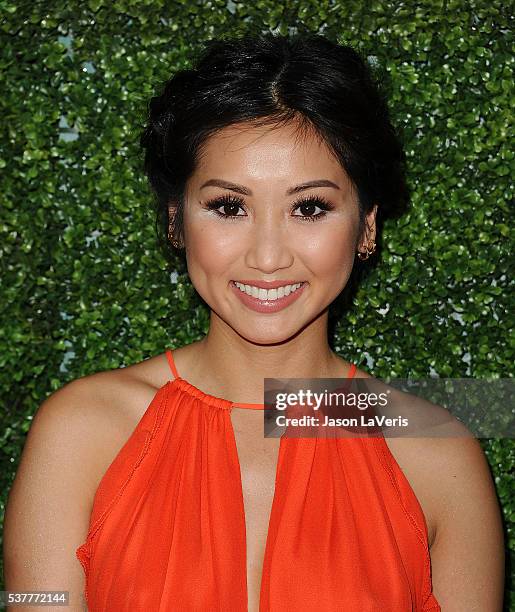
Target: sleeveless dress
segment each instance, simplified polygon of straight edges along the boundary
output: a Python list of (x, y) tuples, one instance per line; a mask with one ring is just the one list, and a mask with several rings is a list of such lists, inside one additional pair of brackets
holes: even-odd
[[(75, 552), (85, 571), (85, 597), (91, 612), (247, 612), (246, 528), (240, 464), (230, 415), (232, 408), (264, 409), (264, 404), (238, 404), (203, 392), (178, 375), (171, 350), (165, 351), (174, 378), (161, 386), (131, 435), (103, 475), (96, 492), (86, 540)], [(426, 520), (418, 500), (382, 436), (366, 438), (281, 437), (276, 470), (275, 488), (264, 555), (259, 612), (442, 612), (432, 590)], [(353, 363), (348, 379), (354, 375), (356, 367)]]

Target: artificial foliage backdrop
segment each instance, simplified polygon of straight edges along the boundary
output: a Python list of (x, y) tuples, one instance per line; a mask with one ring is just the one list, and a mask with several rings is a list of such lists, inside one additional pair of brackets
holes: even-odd
[[(512, 378), (514, 357), (513, 327), (508, 308), (512, 299), (513, 242), (508, 219), (513, 158), (507, 135), (513, 110), (513, 41), (509, 4), (501, 0), (424, 0), (395, 2), (344, 0), (253, 1), (211, 0), (108, 0), (33, 2), (0, 0), (0, 162), (1, 184), (0, 250), (1, 258), (0, 301), (0, 440), (1, 516), (33, 413), (48, 395), (71, 380), (98, 371), (128, 365), (201, 338), (207, 331), (209, 312), (194, 290), (181, 261), (169, 261), (157, 247), (151, 195), (142, 173), (142, 155), (137, 144), (149, 99), (175, 69), (188, 67), (192, 56), (207, 39), (257, 32), (316, 32), (360, 50), (374, 69), (388, 97), (393, 121), (402, 137), (407, 156), (411, 203), (408, 214), (384, 225), (381, 261), (360, 285), (349, 309), (341, 313), (331, 340), (337, 352), (378, 377)], [(493, 473), (503, 513), (507, 546), (507, 578), (511, 573), (515, 548), (513, 470), (515, 450), (513, 439), (481, 440)], [(514, 604), (509, 577), (506, 586), (506, 610)]]

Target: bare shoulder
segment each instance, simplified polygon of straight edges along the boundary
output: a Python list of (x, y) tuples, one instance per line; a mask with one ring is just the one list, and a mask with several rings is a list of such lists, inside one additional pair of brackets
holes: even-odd
[(82, 594), (84, 583), (83, 571), (74, 551), (84, 540), (87, 534), (94, 496), (99, 482), (116, 453), (131, 434), (139, 419), (157, 391), (162, 373), (160, 356), (149, 366), (148, 362), (127, 368), (97, 373), (77, 379), (66, 384), (43, 401), (35, 413), (24, 446), (13, 484), (9, 492), (5, 514), (3, 551), (6, 588), (10, 590), (52, 590), (65, 583), (70, 593), (70, 603), (76, 610), (84, 605)]
[[(428, 527), (428, 538), (431, 560), (433, 591), (442, 608), (451, 612), (465, 609), (501, 611), (504, 582), (504, 538), (501, 512), (490, 467), (480, 442), (444, 408), (411, 395), (396, 395), (395, 409), (419, 426), (418, 435), (411, 437), (384, 437), (392, 454), (406, 476), (422, 508)], [(355, 376), (363, 378), (374, 378), (360, 369)]]
[(442, 519), (441, 514), (444, 491), (441, 485), (442, 479), (448, 478), (452, 487), (452, 472), (460, 468), (456, 463), (456, 454), (464, 446), (477, 449), (479, 444), (463, 426), (445, 409), (413, 395), (403, 393), (392, 388), (362, 369), (358, 369), (355, 374), (356, 378), (365, 379), (369, 384), (366, 389), (373, 392), (389, 391), (389, 405), (378, 413), (394, 418), (398, 416), (404, 417), (409, 426), (405, 433), (395, 426), (393, 433), (388, 434), (388, 429), (384, 430), (385, 440), (392, 455), (408, 481), (421, 506), (426, 521), (428, 533), (428, 545), (430, 549), (436, 540), (439, 523)]
[(51, 396), (54, 401), (58, 400), (58, 395), (66, 393), (76, 398), (75, 406), (79, 411), (84, 412), (93, 419), (108, 420), (112, 419), (121, 420), (127, 419), (129, 423), (133, 417), (141, 416), (155, 394), (168, 380), (166, 365), (164, 355), (159, 355), (126, 367), (98, 372), (75, 380), (66, 385)]
[(56, 428), (63, 428), (63, 444), (71, 444), (78, 450), (93, 442), (98, 448), (102, 448), (106, 442), (117, 438), (133, 428), (134, 423), (151, 400), (157, 389), (137, 365), (131, 367), (99, 372), (71, 381), (48, 397), (36, 411), (31, 429)]
[(489, 610), (501, 612), (504, 586), (504, 537), (501, 511), (490, 467), (479, 441), (473, 437), (442, 437), (424, 439), (421, 445), (425, 467), (423, 472), (426, 483), (434, 491), (430, 496), (430, 506), (436, 529), (430, 552), (431, 559), (433, 591), (442, 608), (451, 612), (463, 610)]
[(66, 424), (67, 440), (76, 448), (85, 449), (94, 448), (91, 459), (83, 471), (96, 486), (115, 454), (129, 437), (160, 387), (167, 381), (164, 376), (162, 356), (157, 356), (127, 367), (98, 372), (72, 381), (51, 395), (41, 406), (35, 416), (34, 421), (40, 420), (49, 425), (59, 423)]

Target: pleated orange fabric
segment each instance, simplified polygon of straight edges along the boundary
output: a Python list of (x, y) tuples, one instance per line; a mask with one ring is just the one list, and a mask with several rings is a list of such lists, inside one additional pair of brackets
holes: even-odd
[[(240, 464), (230, 414), (233, 407), (264, 409), (264, 404), (238, 404), (205, 393), (179, 376), (170, 350), (166, 352), (174, 378), (159, 389), (132, 434), (104, 474), (96, 492), (87, 538), (75, 552), (85, 571), (85, 595), (90, 612), (247, 612), (246, 531)], [(261, 583), (260, 612), (441, 612), (432, 590), (426, 522), (419, 502), (382, 435), (368, 438), (281, 438)], [(355, 374), (354, 364), (348, 378)]]

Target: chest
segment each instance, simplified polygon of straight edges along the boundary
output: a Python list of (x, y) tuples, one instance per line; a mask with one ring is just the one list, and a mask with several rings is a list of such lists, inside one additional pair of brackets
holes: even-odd
[(235, 408), (231, 411), (231, 416), (239, 459), (245, 514), (247, 557), (247, 575), (249, 612), (257, 612), (259, 608), (259, 601), (264, 554), (274, 493), (280, 438), (264, 438), (263, 411), (239, 409)]

